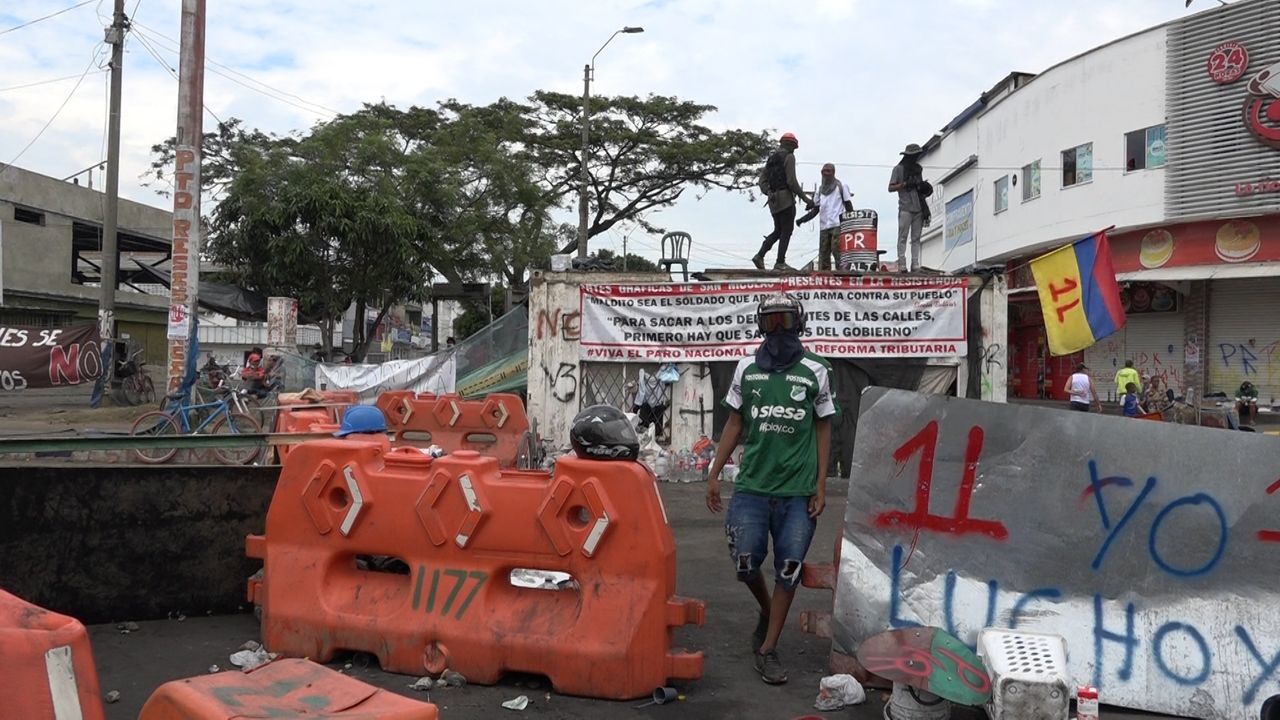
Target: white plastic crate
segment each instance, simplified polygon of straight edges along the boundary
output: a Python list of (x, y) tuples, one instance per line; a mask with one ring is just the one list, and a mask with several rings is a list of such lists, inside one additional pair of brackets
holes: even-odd
[(1068, 720), (1071, 693), (1065, 639), (1057, 635), (1011, 631), (989, 628), (981, 631), (978, 641), (978, 656), (982, 658), (991, 678), (993, 694), (986, 708), (991, 720)]

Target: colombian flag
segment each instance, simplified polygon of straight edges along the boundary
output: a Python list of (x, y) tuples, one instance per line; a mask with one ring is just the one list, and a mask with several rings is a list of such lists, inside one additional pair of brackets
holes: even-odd
[(1112, 334), (1124, 326), (1126, 319), (1122, 306), (1106, 232), (1103, 231), (1034, 259), (1030, 264), (1037, 288), (1046, 326), (1049, 348), (1052, 355), (1059, 356), (1077, 352)]

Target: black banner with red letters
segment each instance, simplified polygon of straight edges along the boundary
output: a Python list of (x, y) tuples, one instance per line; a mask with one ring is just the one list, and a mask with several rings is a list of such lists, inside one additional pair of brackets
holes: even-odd
[(100, 337), (97, 326), (92, 324), (46, 328), (22, 326), (0, 326), (0, 392), (22, 391), (31, 388), (45, 388), (75, 385), (95, 380), (102, 372)]

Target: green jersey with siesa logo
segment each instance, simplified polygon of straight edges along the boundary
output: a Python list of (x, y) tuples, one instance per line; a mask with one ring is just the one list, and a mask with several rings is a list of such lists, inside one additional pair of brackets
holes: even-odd
[(785, 371), (771, 373), (760, 369), (753, 357), (742, 359), (738, 364), (724, 404), (742, 415), (744, 451), (736, 485), (741, 490), (772, 496), (810, 496), (816, 491), (818, 464), (816, 420), (834, 415), (836, 411), (830, 385), (831, 365), (819, 356), (806, 352), (800, 362)]

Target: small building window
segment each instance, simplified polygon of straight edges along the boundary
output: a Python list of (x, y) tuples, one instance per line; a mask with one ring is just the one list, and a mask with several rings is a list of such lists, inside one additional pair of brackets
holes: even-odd
[(44, 213), (26, 208), (14, 207), (14, 221), (43, 226), (45, 223), (45, 217)]
[(1163, 167), (1166, 162), (1166, 132), (1164, 124), (1125, 133), (1126, 172)]
[(1041, 193), (1041, 161), (1037, 160), (1025, 166), (1021, 169), (1022, 179), (1022, 198), (1023, 202), (1034, 199), (1039, 197)]
[(994, 213), (999, 213), (1007, 210), (1009, 197), (1009, 176), (1005, 175), (996, 180), (994, 184)]
[(1062, 184), (1063, 188), (1090, 182), (1092, 178), (1093, 163), (1092, 150), (1092, 143), (1086, 143), (1070, 149), (1062, 151)]

